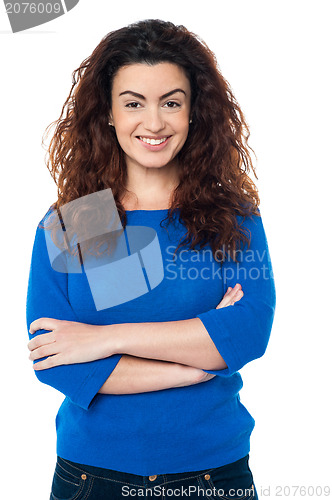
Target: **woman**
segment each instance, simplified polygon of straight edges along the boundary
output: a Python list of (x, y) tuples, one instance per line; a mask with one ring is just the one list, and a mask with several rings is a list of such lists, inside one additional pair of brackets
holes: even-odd
[[(249, 132), (242, 112), (218, 67), (214, 55), (199, 38), (183, 27), (157, 20), (146, 20), (109, 33), (75, 72), (73, 84), (50, 145), (50, 170), (58, 186), (58, 199), (38, 226), (33, 249), (27, 297), (27, 321), (31, 339), (28, 345), (38, 379), (62, 392), (66, 397), (57, 416), (57, 462), (52, 487), (51, 499), (114, 499), (130, 496), (210, 498), (258, 498), (249, 464), (249, 442), (255, 421), (241, 403), (239, 395), (243, 380), (237, 370), (265, 353), (272, 325), (275, 305), (275, 291), (267, 243), (260, 215), (257, 189), (247, 173), (253, 169), (247, 144)], [(45, 240), (48, 216), (84, 196), (111, 189), (123, 229), (150, 227), (158, 237), (164, 278), (133, 299), (97, 310), (87, 272), (54, 271)], [(79, 253), (83, 271), (86, 260)], [(150, 260), (143, 263), (147, 273)]]

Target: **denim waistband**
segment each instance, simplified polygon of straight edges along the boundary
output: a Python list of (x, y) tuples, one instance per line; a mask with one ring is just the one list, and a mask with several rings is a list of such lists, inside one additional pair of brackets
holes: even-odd
[(224, 473), (226, 478), (231, 473), (237, 470), (240, 470), (248, 464), (249, 454), (235, 462), (215, 468), (211, 468), (195, 471), (191, 471), (180, 473), (170, 473), (151, 476), (144, 476), (103, 468), (77, 463), (58, 457), (58, 462), (61, 467), (61, 463), (65, 469), (73, 475), (78, 478), (85, 474), (91, 477), (117, 482), (139, 487), (163, 485), (164, 484), (187, 479), (196, 478), (202, 474), (206, 474), (212, 471), (218, 471), (218, 475)]

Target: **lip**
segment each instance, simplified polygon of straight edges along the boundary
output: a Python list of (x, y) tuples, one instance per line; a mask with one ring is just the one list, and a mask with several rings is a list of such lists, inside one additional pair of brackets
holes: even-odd
[[(153, 145), (146, 143), (143, 141), (138, 137), (136, 137), (136, 138), (142, 146), (149, 150), (150, 151), (159, 151), (165, 148), (168, 143), (171, 136), (167, 136), (167, 137), (166, 141), (158, 145)], [(164, 138), (166, 136), (160, 137), (153, 137), (143, 136), (152, 139), (156, 139), (156, 140)]]

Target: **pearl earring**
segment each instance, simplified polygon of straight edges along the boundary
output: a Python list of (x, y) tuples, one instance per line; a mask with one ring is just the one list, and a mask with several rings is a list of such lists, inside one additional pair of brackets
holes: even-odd
[(190, 119), (189, 122), (190, 125), (192, 123), (192, 119)]

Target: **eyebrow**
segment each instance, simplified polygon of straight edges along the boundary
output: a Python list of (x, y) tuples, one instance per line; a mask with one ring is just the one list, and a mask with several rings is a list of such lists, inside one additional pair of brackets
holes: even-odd
[[(143, 95), (136, 92), (130, 90), (126, 90), (126, 91), (120, 93), (119, 96), (130, 94), (134, 96), (143, 100), (145, 100), (145, 98)], [(180, 92), (186, 95), (185, 91), (183, 89), (179, 88), (172, 90), (161, 96), (160, 99), (163, 99), (168, 97), (174, 94), (175, 93)]]

